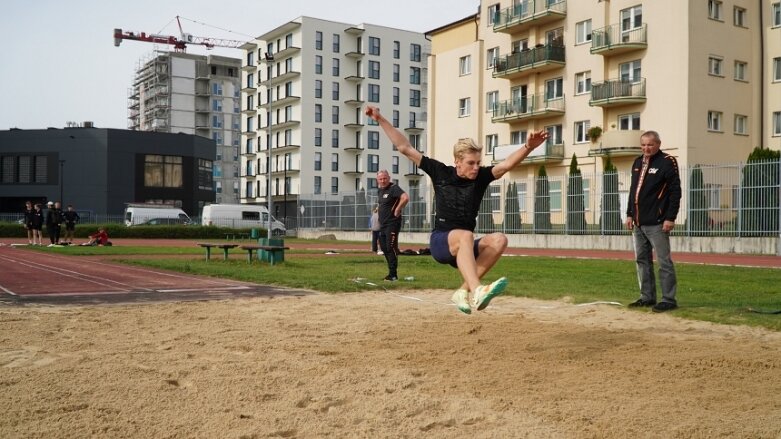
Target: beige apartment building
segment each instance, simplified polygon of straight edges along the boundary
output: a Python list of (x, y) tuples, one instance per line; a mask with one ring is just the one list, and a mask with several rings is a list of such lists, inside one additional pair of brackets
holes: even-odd
[[(644, 130), (659, 130), (663, 150), (676, 156), (682, 166), (744, 162), (754, 147), (781, 150), (781, 2), (774, 0), (524, 0), (482, 0), (479, 13), (428, 32), (433, 47), (429, 63), (430, 86), (428, 139), (429, 155), (451, 164), (452, 146), (459, 137), (471, 137), (485, 145), (485, 163), (500, 160), (521, 145), (530, 131), (547, 130), (552, 137), (508, 177), (512, 179), (531, 178), (544, 164), (549, 176), (565, 176), (574, 153), (583, 173), (601, 173), (608, 155), (620, 172), (627, 172), (633, 159), (640, 154), (639, 137)], [(603, 130), (598, 137), (593, 136), (595, 126)]]

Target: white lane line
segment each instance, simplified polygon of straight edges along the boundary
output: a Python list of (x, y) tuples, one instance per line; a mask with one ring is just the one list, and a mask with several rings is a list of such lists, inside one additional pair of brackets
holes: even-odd
[(130, 285), (108, 279), (103, 279), (96, 276), (89, 275), (71, 270), (69, 270), (59, 267), (51, 267), (44, 264), (21, 260), (13, 260), (9, 258), (3, 257), (1, 258), (27, 267), (33, 268), (39, 271), (51, 273), (64, 277), (75, 279), (91, 283), (105, 287), (112, 287), (120, 289), (126, 292), (131, 291), (134, 287)]

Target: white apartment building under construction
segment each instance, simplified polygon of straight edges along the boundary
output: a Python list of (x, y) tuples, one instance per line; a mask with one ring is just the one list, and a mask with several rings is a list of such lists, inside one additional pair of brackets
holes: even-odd
[(271, 193), (276, 218), (284, 219), (296, 216), (298, 195), (308, 194), (337, 199), (341, 194), (376, 188), (375, 173), (387, 168), (393, 180), (406, 190), (420, 182), (422, 174), (395, 150), (376, 124), (363, 115), (364, 104), (377, 105), (394, 125), (407, 133), (413, 145), (425, 152), (428, 41), (419, 33), (368, 24), (353, 25), (307, 17), (300, 17), (267, 32), (243, 46), (241, 119), (242, 135), (242, 172), (241, 203), (267, 203), (267, 179), (270, 153)]
[(157, 51), (148, 58), (140, 61), (136, 71), (133, 86), (129, 91), (128, 106), (128, 128), (134, 130), (194, 134), (214, 140), (216, 147), (213, 176), (216, 203), (238, 203), (240, 190), (239, 171), (241, 117), (240, 112), (240, 82), (241, 60), (230, 57), (194, 55), (184, 53)]

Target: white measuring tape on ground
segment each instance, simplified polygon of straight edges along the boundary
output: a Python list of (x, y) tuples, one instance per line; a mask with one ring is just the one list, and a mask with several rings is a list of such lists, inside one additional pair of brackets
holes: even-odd
[(438, 302), (427, 300), (420, 298), (412, 296), (404, 295), (393, 292), (389, 290), (383, 285), (368, 281), (366, 278), (357, 277), (350, 280), (353, 282), (366, 285), (376, 287), (382, 288), (384, 292), (390, 295), (404, 299), (412, 300), (414, 301), (430, 303), (438, 305), (449, 306), (447, 307), (455, 306), (455, 304), (449, 303), (445, 304)]

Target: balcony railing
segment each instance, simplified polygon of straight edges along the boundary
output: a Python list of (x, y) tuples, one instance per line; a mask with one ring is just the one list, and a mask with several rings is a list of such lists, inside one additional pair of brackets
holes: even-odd
[(628, 30), (622, 30), (620, 24), (614, 24), (600, 29), (592, 31), (592, 43), (590, 51), (592, 54), (613, 55), (635, 50), (643, 49), (647, 47), (647, 27), (645, 23), (639, 27)]
[[(564, 144), (552, 144), (546, 140), (545, 143), (537, 147), (528, 155), (524, 161), (524, 163), (531, 162), (557, 162), (564, 159)], [(495, 163), (504, 160), (513, 152), (522, 147), (520, 144), (511, 144), (507, 145), (501, 145), (494, 148), (493, 153), (493, 160)]]
[(566, 0), (524, 0), (515, 5), (498, 12), (494, 18), (493, 30), (496, 32), (514, 33), (523, 30), (530, 25), (538, 25), (561, 19), (566, 16)]
[(642, 130), (610, 130), (603, 132), (597, 143), (592, 143), (588, 153), (589, 156), (605, 156), (610, 155), (611, 157), (624, 156), (636, 156), (642, 153), (640, 145), (640, 137), (643, 132)]
[(621, 79), (608, 80), (600, 83), (592, 83), (590, 106), (611, 107), (615, 106), (642, 103), (646, 101), (646, 83), (644, 78), (639, 79), (641, 80), (636, 81)]
[(548, 44), (525, 50), (505, 56), (496, 60), (493, 70), (492, 77), (512, 78), (528, 71), (540, 71), (549, 70), (562, 67), (565, 63), (565, 47), (558, 45)]
[(565, 101), (563, 97), (549, 99), (543, 94), (526, 97), (526, 96), (511, 100), (499, 102), (492, 112), (492, 122), (512, 122), (516, 121), (538, 119), (547, 117), (563, 115), (565, 111)]

